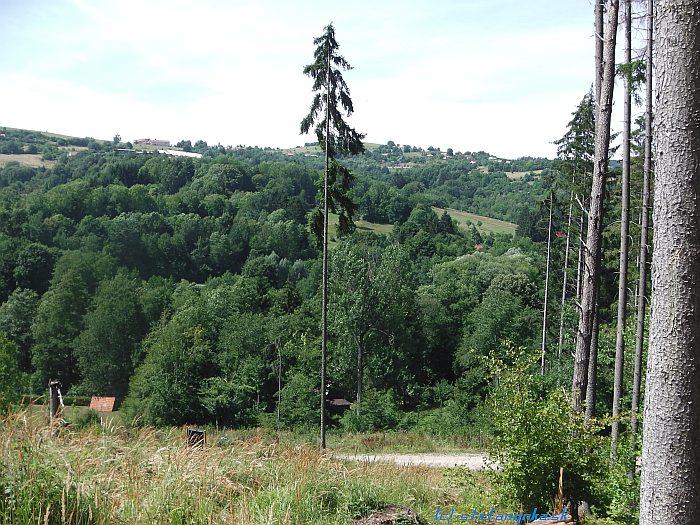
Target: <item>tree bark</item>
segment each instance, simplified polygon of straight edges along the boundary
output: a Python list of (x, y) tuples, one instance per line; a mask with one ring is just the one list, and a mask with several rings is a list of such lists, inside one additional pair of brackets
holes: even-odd
[(583, 239), (584, 221), (585, 210), (581, 208), (581, 214), (579, 222), (578, 245), (577, 265), (576, 282), (576, 302), (580, 304), (581, 284), (582, 280), (583, 252), (585, 244)]
[(670, 518), (675, 525), (696, 524), (700, 513), (700, 330), (700, 154), (700, 7), (697, 0), (657, 0), (655, 9), (656, 67), (657, 104), (654, 122), (655, 168), (653, 220), (654, 224), (651, 317), (644, 417), (640, 510), (640, 525), (668, 523)]
[(594, 326), (594, 313), (597, 296), (597, 288), (600, 278), (601, 263), (600, 259), (601, 251), (603, 211), (603, 204), (608, 163), (610, 135), (610, 127), (615, 71), (615, 52), (617, 21), (619, 8), (619, 0), (609, 0), (608, 21), (604, 49), (603, 81), (601, 86), (600, 107), (596, 120), (595, 154), (589, 210), (587, 235), (584, 253), (584, 271), (581, 295), (581, 308), (578, 327), (572, 386), (573, 408), (580, 413), (583, 409), (583, 401), (586, 395), (591, 339)]
[(597, 379), (597, 361), (599, 321), (597, 305), (594, 315), (594, 325), (591, 340), (590, 356), (587, 377), (586, 401), (584, 421), (587, 426), (590, 421), (595, 415), (595, 411), (597, 395), (596, 389)]
[(594, 99), (596, 112), (599, 112), (599, 106), (603, 73), (603, 59), (604, 37), (604, 17), (603, 0), (594, 0), (594, 21), (595, 55), (594, 95)]
[[(616, 458), (617, 441), (620, 431), (620, 412), (623, 389), (624, 358), (625, 344), (624, 336), (627, 313), (627, 280), (628, 258), (629, 216), (630, 186), (630, 146), (631, 124), (631, 87), (630, 73), (625, 76), (624, 87), (624, 110), (622, 140), (621, 220), (620, 231), (619, 276), (616, 342), (613, 394), (611, 444), (611, 457)], [(624, 30), (625, 40), (624, 44), (625, 64), (631, 64), (631, 34), (632, 0), (624, 0)]]
[(647, 9), (647, 45), (645, 123), (645, 149), (641, 219), (639, 266), (639, 280), (637, 288), (637, 312), (635, 346), (635, 359), (631, 411), (631, 440), (635, 441), (638, 428), (638, 417), (641, 386), (641, 375), (643, 360), (643, 355), (646, 309), (647, 256), (648, 252), (648, 227), (651, 169), (652, 128), (653, 106), (652, 102), (653, 92), (653, 59), (653, 0), (648, 0)]

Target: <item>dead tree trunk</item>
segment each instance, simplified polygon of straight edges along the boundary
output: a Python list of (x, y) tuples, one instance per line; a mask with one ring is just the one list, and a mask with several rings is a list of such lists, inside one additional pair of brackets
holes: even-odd
[(595, 60), (594, 93), (594, 98), (596, 114), (599, 110), (600, 98), (603, 74), (604, 29), (604, 13), (603, 4), (604, 0), (594, 0), (594, 16)]
[(575, 172), (572, 178), (572, 188), (570, 196), (570, 203), (568, 216), (564, 262), (563, 274), (562, 291), (560, 317), (559, 335), (558, 344), (558, 356), (561, 357), (564, 338), (564, 319), (565, 307), (567, 296), (567, 287), (568, 265), (570, 246), (571, 226), (572, 220), (574, 191), (573, 188), (575, 181)]
[(48, 384), (49, 390), (49, 417), (50, 424), (52, 427), (54, 423), (60, 416), (60, 410), (62, 403), (60, 391), (61, 385), (60, 381), (54, 380), (50, 380)]
[(604, 49), (603, 81), (601, 85), (600, 108), (596, 120), (595, 152), (586, 242), (584, 253), (584, 271), (581, 295), (581, 308), (578, 327), (572, 386), (573, 409), (581, 413), (586, 394), (591, 341), (594, 328), (594, 317), (598, 283), (600, 278), (601, 263), (600, 259), (601, 251), (603, 211), (603, 204), (608, 163), (610, 135), (610, 127), (615, 71), (615, 50), (619, 0), (609, 0), (608, 13), (608, 21)]
[[(613, 394), (611, 444), (611, 457), (616, 457), (617, 442), (620, 431), (620, 415), (621, 399), (623, 392), (623, 379), (625, 342), (624, 338), (627, 313), (627, 280), (628, 258), (629, 216), (630, 186), (630, 146), (631, 124), (631, 84), (630, 79), (631, 73), (625, 74), (624, 89), (624, 110), (622, 140), (622, 180), (620, 240), (618, 301), (616, 336), (616, 345)], [(624, 0), (624, 33), (625, 37), (624, 54), (625, 65), (631, 65), (631, 34), (632, 0)]]

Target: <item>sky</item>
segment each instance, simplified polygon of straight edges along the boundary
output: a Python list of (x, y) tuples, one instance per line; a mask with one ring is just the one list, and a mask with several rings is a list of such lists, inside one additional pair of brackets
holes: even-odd
[(313, 40), (332, 21), (341, 50), (353, 69), (344, 73), (356, 109), (348, 123), (366, 135), (366, 142), (404, 144), (462, 151), (486, 151), (500, 157), (538, 156), (555, 157), (556, 149), (552, 142), (563, 135), (572, 113), (591, 85), (593, 66), (592, 4), (590, 0), (388, 0), (318, 1), (270, 0), (180, 1), (0, 0), (0, 125), (110, 140), (118, 133), (124, 141), (142, 138), (206, 140), (209, 144), (292, 147), (315, 141), (314, 135), (300, 135), (299, 126), (312, 101), (312, 80), (302, 74), (303, 67), (313, 61)]

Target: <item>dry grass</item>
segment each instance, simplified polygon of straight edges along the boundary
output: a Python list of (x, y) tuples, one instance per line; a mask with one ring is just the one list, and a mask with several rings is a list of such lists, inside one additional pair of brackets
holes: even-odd
[(428, 521), (438, 505), (488, 505), (492, 499), (483, 489), (490, 486), (487, 474), (374, 464), (355, 464), (333, 459), (330, 454), (309, 446), (280, 444), (265, 437), (263, 432), (213, 434), (204, 450), (190, 448), (185, 445), (185, 429), (128, 428), (111, 423), (82, 429), (60, 428), (55, 433), (25, 410), (0, 421), (0, 483), (4, 488), (4, 499), (0, 499), (0, 521), (13, 523), (128, 524), (175, 523), (186, 524), (304, 524), (309, 523), (346, 524), (387, 504), (403, 505), (414, 509)]
[(506, 172), (506, 176), (510, 179), (513, 180), (517, 180), (522, 178), (531, 173), (536, 176), (539, 176), (542, 172), (544, 170), (535, 170), (531, 171), (526, 171), (514, 172), (516, 171), (510, 172)]
[(17, 162), (21, 165), (32, 167), (41, 167), (52, 168), (56, 163), (56, 161), (45, 161), (41, 159), (41, 154), (0, 154), (0, 168), (11, 162)]

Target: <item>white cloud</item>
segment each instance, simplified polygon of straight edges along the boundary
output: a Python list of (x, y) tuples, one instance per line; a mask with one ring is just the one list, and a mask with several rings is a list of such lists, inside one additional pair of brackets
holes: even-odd
[[(210, 143), (290, 146), (314, 139), (298, 135), (299, 124), (311, 100), (311, 81), (300, 73), (303, 66), (312, 60), (312, 40), (330, 19), (335, 22), (342, 52), (357, 69), (345, 73), (357, 110), (351, 122), (371, 140), (489, 151), (502, 156), (553, 155), (552, 140), (562, 135), (570, 114), (588, 87), (592, 60), (588, 49), (592, 46), (588, 21), (548, 27), (498, 26), (498, 20), (482, 27), (478, 18), (465, 19), (463, 28), (453, 20), (440, 18), (456, 11), (419, 2), (381, 6), (368, 2), (358, 7), (343, 4), (324, 11), (306, 3), (237, 1), (233, 2), (98, 2), (74, 0), (67, 5), (51, 6), (40, 27), (28, 23), (21, 67), (0, 69), (6, 80), (0, 87), (0, 99), (16, 101), (2, 109), (0, 124), (107, 138), (119, 132), (126, 140), (146, 136), (172, 139), (204, 139)], [(51, 42), (50, 49), (38, 49), (38, 42)], [(476, 13), (476, 1), (466, 6)]]

